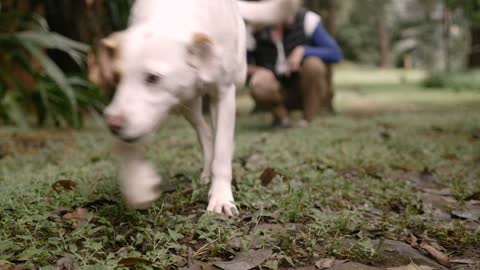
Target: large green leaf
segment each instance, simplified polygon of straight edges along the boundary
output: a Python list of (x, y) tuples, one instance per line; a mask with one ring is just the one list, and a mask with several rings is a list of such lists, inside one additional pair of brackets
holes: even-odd
[(28, 42), (42, 48), (51, 49), (56, 49), (61, 50), (67, 53), (74, 60), (80, 65), (83, 61), (85, 53), (89, 50), (89, 46), (82, 43), (67, 38), (55, 33), (46, 32), (42, 31), (26, 31), (24, 32), (16, 33), (15, 38), (19, 40), (21, 43)]
[[(71, 111), (75, 112), (78, 110), (77, 103), (74, 90), (69, 83), (65, 75), (55, 63), (49, 58), (37, 47), (28, 42), (24, 42), (24, 46), (40, 63), (49, 77), (56, 82), (60, 90), (65, 94), (68, 99)], [(78, 116), (74, 120), (74, 125), (78, 127), (79, 121)]]

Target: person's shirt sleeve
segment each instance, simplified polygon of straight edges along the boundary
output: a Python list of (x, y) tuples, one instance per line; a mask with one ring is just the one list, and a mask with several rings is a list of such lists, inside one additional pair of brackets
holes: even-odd
[(332, 36), (328, 33), (324, 27), (322, 22), (320, 16), (313, 12), (309, 11), (305, 17), (305, 32), (310, 41), (310, 44), (305, 46), (305, 57), (309, 57), (313, 56), (321, 58), (324, 62), (329, 63), (337, 63), (341, 61), (343, 57), (342, 52), (339, 46)]

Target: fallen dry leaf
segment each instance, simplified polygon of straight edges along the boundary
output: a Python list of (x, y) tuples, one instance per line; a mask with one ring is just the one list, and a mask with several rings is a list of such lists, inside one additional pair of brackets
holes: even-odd
[(433, 258), (439, 263), (445, 266), (449, 266), (449, 258), (447, 254), (439, 250), (428, 243), (426, 241), (422, 240), (420, 244), (417, 246), (422, 249), (423, 249), (429, 253), (432, 258)]
[(80, 269), (78, 264), (75, 260), (71, 255), (67, 255), (62, 258), (58, 260), (54, 268), (56, 270), (75, 270)]
[(413, 263), (410, 264), (406, 266), (396, 267), (391, 268), (387, 268), (387, 270), (433, 270), (435, 269), (429, 266), (423, 266), (425, 265), (419, 266)]
[(67, 192), (77, 188), (77, 184), (74, 181), (70, 180), (58, 180), (51, 186), (54, 191), (58, 193), (62, 192)]
[(336, 260), (333, 267), (329, 269), (334, 270), (381, 270), (380, 268), (369, 266), (362, 264), (353, 262), (341, 261)]
[(317, 268), (317, 269), (321, 270), (325, 269), (329, 269), (333, 266), (335, 262), (335, 258), (323, 258), (325, 259), (321, 259), (315, 263), (315, 265)]
[(65, 214), (62, 218), (65, 220), (72, 220), (74, 223), (74, 227), (79, 227), (77, 226), (85, 224), (88, 222), (89, 218), (89, 213), (87, 209), (83, 208), (76, 208), (70, 213)]
[(153, 263), (149, 260), (143, 258), (135, 257), (125, 257), (127, 258), (122, 258), (118, 263), (118, 264), (128, 267), (140, 265), (152, 265)]
[(480, 205), (476, 205), (472, 203), (468, 203), (465, 207), (465, 210), (461, 211), (453, 211), (452, 214), (453, 217), (456, 218), (462, 219), (479, 221), (480, 219)]
[(425, 193), (437, 195), (442, 196), (452, 196), (452, 193), (450, 189), (449, 188), (439, 189), (441, 190), (437, 189), (427, 188), (423, 188), (423, 190)]
[(414, 235), (410, 233), (407, 239), (407, 241), (411, 246), (415, 248), (416, 247), (418, 247), (418, 238)]
[(455, 264), (459, 264), (474, 265), (476, 262), (473, 260), (469, 259), (465, 259), (457, 258), (458, 259), (454, 259), (450, 260), (450, 262)]
[(398, 267), (391, 268), (387, 268), (387, 270), (433, 270), (434, 268), (427, 266), (419, 266), (412, 263), (410, 265)]
[(268, 186), (278, 174), (275, 169), (271, 168), (268, 168), (264, 170), (260, 177), (262, 185), (264, 186)]
[(437, 241), (431, 238), (426, 235), (423, 235), (420, 237), (430, 245), (436, 249), (443, 252), (446, 252), (446, 249), (440, 245)]
[(0, 261), (0, 270), (16, 270), (16, 268), (15, 264), (9, 263), (11, 262), (4, 261)]
[(263, 263), (273, 254), (273, 250), (254, 250), (252, 251), (238, 254), (232, 261), (215, 263), (215, 267), (216, 266), (224, 270), (249, 270), (259, 266)]
[(202, 270), (202, 267), (200, 265), (196, 264), (191, 264), (193, 265), (188, 265), (184, 267), (180, 268), (180, 270)]

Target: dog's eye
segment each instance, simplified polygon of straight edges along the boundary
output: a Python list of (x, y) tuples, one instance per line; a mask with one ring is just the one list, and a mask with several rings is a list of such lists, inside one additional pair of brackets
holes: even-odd
[(160, 74), (156, 73), (147, 73), (145, 77), (145, 83), (148, 85), (154, 85), (158, 83), (161, 80), (162, 76)]

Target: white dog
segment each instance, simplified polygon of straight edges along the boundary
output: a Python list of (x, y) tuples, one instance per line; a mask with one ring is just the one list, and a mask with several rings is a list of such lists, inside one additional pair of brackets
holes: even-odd
[[(116, 92), (112, 102), (105, 111), (105, 119), (111, 131), (123, 141), (121, 155), (122, 162), (120, 175), (121, 189), (129, 205), (136, 208), (144, 208), (149, 206), (160, 196), (158, 187), (161, 181), (154, 168), (145, 160), (142, 150), (143, 139), (154, 132), (172, 110), (179, 109), (196, 130), (202, 148), (204, 162), (201, 178), (204, 183), (212, 182), (209, 194), (208, 211), (229, 215), (233, 215), (237, 212), (231, 188), (236, 104), (236, 88), (243, 86), (246, 76), (246, 30), (244, 20), (253, 24), (273, 24), (283, 21), (294, 13), (299, 4), (299, 0), (271, 0), (257, 3), (230, 0), (137, 0), (133, 7), (129, 28), (123, 32), (105, 39), (103, 43), (113, 60), (105, 75), (116, 82)], [(205, 94), (211, 97), (211, 111), (213, 130), (202, 114), (202, 98)]]

